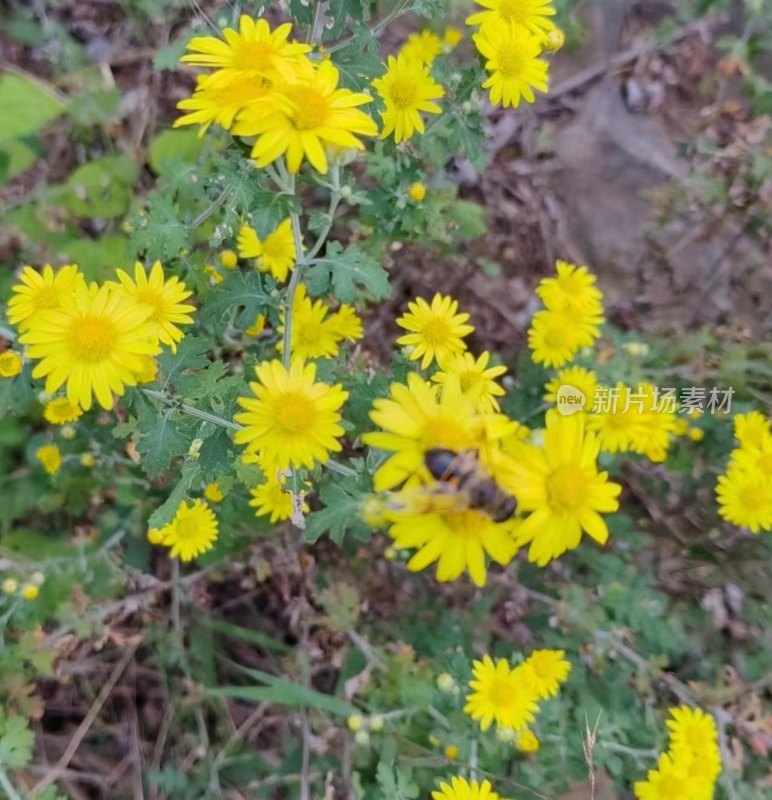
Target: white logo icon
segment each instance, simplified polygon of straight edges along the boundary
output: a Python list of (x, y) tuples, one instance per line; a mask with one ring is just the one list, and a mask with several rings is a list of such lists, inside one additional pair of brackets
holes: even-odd
[(570, 385), (564, 384), (559, 387), (556, 394), (557, 402), (557, 410), (563, 415), (570, 415), (582, 410), (585, 407), (587, 400), (585, 396), (581, 391)]

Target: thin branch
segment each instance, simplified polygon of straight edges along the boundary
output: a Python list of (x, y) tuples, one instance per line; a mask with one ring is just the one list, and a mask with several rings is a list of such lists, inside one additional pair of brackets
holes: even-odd
[(139, 644), (139, 642), (129, 647), (113, 670), (85, 717), (77, 729), (65, 751), (51, 772), (40, 781), (30, 792), (30, 796), (33, 796), (58, 780), (69, 764), (97, 717), (101, 709), (134, 656)]

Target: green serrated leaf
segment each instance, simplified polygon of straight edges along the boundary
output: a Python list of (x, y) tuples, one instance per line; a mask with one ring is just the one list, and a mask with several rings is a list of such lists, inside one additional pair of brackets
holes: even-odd
[(234, 459), (234, 446), (228, 432), (223, 428), (218, 428), (214, 433), (205, 439), (199, 453), (198, 465), (206, 480), (213, 480), (229, 469)]
[(324, 295), (331, 290), (338, 299), (345, 303), (352, 303), (363, 294), (367, 294), (375, 300), (387, 299), (391, 293), (387, 271), (371, 257), (355, 245), (351, 245), (344, 250), (339, 242), (329, 242), (325, 256), (317, 259), (307, 273), (306, 282), (309, 293), (313, 296)]
[(264, 289), (261, 276), (255, 271), (247, 272), (233, 271), (227, 275), (224, 281), (212, 289), (204, 302), (200, 315), (203, 322), (219, 322), (227, 314), (232, 314), (236, 308), (235, 324), (242, 328), (247, 328), (253, 325), (259, 313), (265, 314), (274, 302)]
[(189, 448), (188, 438), (181, 433), (174, 418), (177, 413), (172, 409), (168, 409), (162, 412), (158, 412), (151, 406), (152, 411), (146, 415), (144, 411), (137, 428), (140, 436), (137, 444), (137, 448), (142, 457), (142, 465), (149, 476), (156, 476), (169, 467), (172, 459), (185, 453)]
[(34, 733), (30, 730), (26, 719), (17, 715), (6, 716), (4, 711), (0, 710), (0, 768), (18, 769), (27, 765), (31, 758), (32, 748), (34, 741)]
[(48, 85), (26, 74), (8, 71), (0, 74), (0, 108), (2, 112), (0, 119), (0, 141), (15, 139), (33, 134), (64, 112), (66, 107), (60, 96)]
[(148, 529), (163, 527), (172, 520), (181, 502), (188, 497), (188, 493), (192, 484), (199, 476), (200, 470), (197, 464), (191, 462), (183, 467), (182, 474), (180, 479), (164, 503), (155, 510), (148, 519)]
[(180, 389), (185, 386), (186, 372), (190, 370), (199, 370), (207, 366), (211, 363), (207, 355), (211, 346), (209, 342), (202, 337), (188, 335), (179, 343), (176, 354), (165, 348), (158, 360), (159, 370), (163, 377), (162, 387), (166, 389), (170, 386)]
[(158, 259), (163, 261), (178, 257), (182, 249), (189, 249), (191, 242), (191, 232), (181, 220), (179, 206), (163, 194), (153, 194), (150, 200), (147, 212), (132, 218), (133, 233), (131, 243), (137, 255), (142, 254), (150, 261)]
[(369, 528), (361, 519), (359, 515), (363, 493), (349, 493), (340, 484), (326, 484), (320, 490), (320, 499), (324, 507), (320, 510), (312, 513), (306, 518), (306, 526), (304, 530), (304, 538), (311, 543), (316, 542), (323, 534), (327, 534), (338, 546), (342, 543), (347, 532), (351, 531), (359, 539), (364, 540), (370, 537), (371, 532)]

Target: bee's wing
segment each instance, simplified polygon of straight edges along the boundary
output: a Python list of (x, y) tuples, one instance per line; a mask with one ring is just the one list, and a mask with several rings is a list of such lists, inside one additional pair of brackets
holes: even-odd
[(409, 516), (435, 513), (440, 514), (447, 514), (460, 513), (470, 508), (470, 500), (466, 492), (461, 492), (450, 486), (439, 484), (435, 486), (429, 486), (412, 488), (389, 493), (386, 499), (388, 511), (394, 514)]

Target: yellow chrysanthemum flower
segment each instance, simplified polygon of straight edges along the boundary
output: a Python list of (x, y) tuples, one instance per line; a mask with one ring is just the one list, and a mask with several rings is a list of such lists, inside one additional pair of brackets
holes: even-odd
[(558, 389), (562, 386), (567, 386), (579, 392), (584, 398), (582, 409), (587, 412), (592, 410), (598, 382), (596, 372), (579, 366), (574, 366), (560, 370), (545, 386), (544, 400), (551, 403), (557, 402)]
[(20, 354), (12, 350), (8, 350), (0, 353), (0, 377), (5, 378), (12, 378), (19, 374), (23, 368), (23, 360)]
[(717, 729), (714, 717), (698, 708), (683, 706), (669, 709), (671, 718), (666, 723), (669, 733), (672, 753), (689, 753), (696, 762), (705, 760), (699, 770), (701, 776), (712, 782), (717, 778), (720, 772), (720, 758)]
[(631, 402), (639, 402), (641, 410), (636, 409), (640, 418), (640, 432), (638, 438), (633, 443), (633, 451), (645, 456), (655, 463), (665, 462), (670, 444), (675, 435), (678, 406), (674, 401), (668, 409), (658, 398), (657, 389), (649, 384), (640, 384), (635, 394), (631, 395)]
[(39, 586), (33, 583), (28, 583), (23, 586), (21, 590), (21, 595), (25, 600), (30, 601), (35, 600), (39, 595)]
[(492, 786), (488, 780), (484, 780), (480, 783), (475, 780), (469, 781), (462, 777), (452, 777), (450, 784), (442, 782), (438, 791), (432, 791), (432, 800), (501, 800), (500, 796), (493, 790)]
[(327, 321), (330, 328), (339, 340), (345, 340), (352, 342), (359, 340), (363, 337), (363, 328), (361, 319), (354, 308), (348, 304), (344, 304), (339, 307), (337, 311), (331, 314)]
[(443, 42), (437, 34), (430, 30), (426, 29), (420, 32), (415, 32), (410, 35), (400, 51), (400, 53), (410, 60), (416, 60), (423, 64), (431, 65), (434, 61), (443, 51)]
[[(342, 306), (339, 312), (331, 314), (327, 306), (320, 300), (312, 301), (308, 296), (304, 285), (300, 284), (294, 298), (292, 314), (293, 320), (291, 350), (294, 356), (302, 359), (331, 358), (338, 356), (340, 343), (347, 339), (354, 341), (363, 335), (361, 323), (353, 309), (348, 306)], [(285, 328), (282, 312), (282, 321), (276, 331), (283, 335)], [(283, 340), (277, 343), (278, 352), (283, 352)]]
[(30, 266), (25, 266), (20, 275), (20, 282), (12, 287), (12, 294), (7, 307), (7, 314), (9, 322), (17, 327), (20, 332), (26, 331), (30, 326), (30, 322), (40, 311), (60, 308), (63, 300), (71, 296), (76, 288), (85, 284), (83, 276), (76, 265), (65, 265), (55, 271), (50, 265), (45, 265), (41, 273)]
[(421, 182), (415, 182), (408, 187), (408, 195), (409, 199), (416, 203), (422, 202), (425, 198), (427, 191), (425, 184)]
[(212, 503), (221, 503), (225, 496), (218, 482), (214, 481), (207, 484), (204, 488), (204, 496), (206, 500)]
[(396, 320), (398, 325), (409, 332), (396, 340), (397, 344), (412, 348), (409, 356), (411, 360), (422, 359), (421, 368), (425, 369), (435, 360), (441, 368), (450, 361), (451, 357), (466, 350), (463, 338), (474, 331), (474, 327), (466, 323), (470, 315), (466, 313), (458, 313), (458, 301), (436, 292), (430, 305), (422, 298), (418, 298), (413, 302), (408, 303), (408, 312)]
[(506, 367), (502, 366), (488, 367), (491, 353), (485, 351), (476, 360), (471, 353), (464, 352), (451, 357), (444, 370), (436, 373), (432, 376), (432, 380), (444, 385), (450, 375), (456, 375), (459, 381), (462, 394), (471, 400), (478, 412), (483, 413), (490, 413), (499, 410), (500, 406), (496, 398), (504, 395), (505, 391), (495, 380), (506, 372)]
[(137, 383), (140, 385), (151, 383), (156, 380), (158, 369), (158, 364), (156, 360), (149, 356), (141, 356), (141, 366), (140, 370), (137, 374)]
[(420, 135), (426, 131), (420, 112), (439, 114), (442, 109), (433, 101), (444, 97), (444, 90), (430, 75), (429, 67), (419, 61), (410, 59), (400, 53), (397, 57), (389, 56), (386, 73), (381, 77), (373, 80), (372, 85), (383, 100), (385, 108), (381, 114), (383, 126), (380, 138), (385, 138), (393, 133), (397, 143), (411, 138), (416, 130)]
[(219, 261), (223, 268), (230, 270), (235, 269), (238, 265), (238, 254), (234, 251), (230, 249), (225, 249), (219, 255)]
[[(292, 494), (286, 486), (285, 482), (276, 477), (269, 477), (266, 481), (250, 490), (252, 499), (248, 504), (255, 509), (255, 516), (270, 516), (270, 522), (274, 523), (291, 519), (294, 511)], [(307, 513), (309, 509), (308, 503), (303, 502), (302, 507), (303, 512)]]
[[(739, 469), (765, 476), (772, 479), (772, 434), (766, 434), (759, 441), (757, 446), (744, 446), (731, 451), (731, 464), (736, 465)], [(702, 433), (701, 429), (691, 428), (689, 433), (691, 439), (693, 430)]]
[(515, 743), (518, 750), (524, 753), (531, 754), (537, 752), (540, 747), (540, 742), (534, 733), (527, 729), (518, 732)]
[(772, 530), (772, 480), (767, 475), (745, 470), (734, 464), (729, 466), (726, 473), (718, 477), (716, 492), (720, 516), (732, 524), (749, 529), (753, 533)]
[(554, 53), (560, 50), (565, 44), (566, 38), (565, 33), (561, 30), (556, 28), (544, 34), (543, 39), (544, 47), (547, 52)]
[(534, 34), (551, 30), (555, 27), (554, 23), (550, 18), (557, 13), (551, 4), (552, 0), (475, 0), (475, 2), (485, 10), (479, 11), (467, 18), (466, 23), (472, 25), (480, 25), (488, 23), (501, 26), (514, 24), (525, 28)]
[(247, 107), (269, 96), (271, 91), (270, 83), (249, 72), (227, 70), (208, 75), (199, 76), (196, 88), (192, 96), (179, 101), (176, 108), (187, 113), (174, 120), (173, 128), (190, 125), (200, 125), (199, 135), (203, 136), (206, 131), (212, 124), (216, 124), (227, 130), (231, 129), (238, 113)]
[(92, 290), (81, 283), (70, 297), (63, 300), (61, 308), (39, 312), (29, 330), (21, 336), (20, 341), (28, 347), (28, 356), (41, 361), (32, 372), (33, 378), (46, 377), (45, 389), (50, 395), (66, 383), (66, 395), (69, 401), (85, 410), (90, 409), (94, 398), (107, 411), (113, 406), (113, 395), (123, 396), (126, 386), (134, 386), (144, 367), (142, 356), (159, 354), (160, 349), (157, 338), (157, 324), (149, 320), (152, 310), (107, 285)]
[(486, 60), (485, 68), (490, 74), (481, 86), (489, 91), (491, 103), (495, 105), (501, 104), (505, 108), (510, 107), (518, 107), (522, 99), (529, 103), (535, 103), (534, 89), (544, 93), (548, 92), (549, 74), (549, 63), (540, 58), (543, 48), (541, 40), (522, 27), (511, 25), (486, 24), (472, 37), (476, 47)]
[(139, 305), (148, 309), (150, 313), (148, 320), (155, 328), (154, 334), (161, 343), (169, 345), (172, 352), (176, 352), (178, 342), (182, 340), (184, 333), (177, 325), (194, 323), (191, 314), (196, 308), (183, 302), (193, 294), (175, 275), (166, 281), (162, 264), (156, 260), (148, 274), (140, 262), (135, 263), (133, 280), (125, 271), (118, 269), (116, 273), (120, 283), (114, 285), (118, 291), (123, 292)]
[(83, 411), (75, 404), (71, 403), (69, 399), (65, 397), (61, 397), (49, 401), (46, 405), (43, 413), (45, 420), (54, 425), (62, 425), (76, 421), (82, 415)]
[(285, 282), (290, 270), (294, 267), (297, 255), (292, 229), (291, 221), (288, 217), (279, 226), (262, 241), (252, 227), (245, 225), (240, 229), (237, 240), (238, 254), (243, 258), (254, 258), (258, 269), (263, 272), (269, 272), (278, 282)]
[(542, 566), (579, 545), (584, 531), (602, 545), (608, 539), (608, 528), (601, 514), (617, 511), (621, 486), (608, 481), (608, 474), (597, 470), (599, 443), (595, 435), (586, 432), (583, 413), (564, 417), (553, 408), (547, 412), (542, 448), (524, 444), (519, 445), (512, 463), (506, 465), (511, 474), (503, 485), (515, 494), (521, 512), (532, 512), (517, 529), (515, 538), (518, 545), (530, 543), (529, 560)]
[(265, 464), (277, 469), (305, 467), (311, 469), (316, 462), (325, 463), (331, 453), (342, 449), (338, 439), (344, 432), (339, 423), (341, 418), (340, 410), (349, 394), (339, 385), (332, 386), (316, 380), (316, 368), (314, 364), (304, 364), (296, 358), (288, 371), (279, 360), (260, 363), (255, 369), (258, 381), (248, 384), (256, 397), (240, 397), (238, 402), (245, 411), (236, 415), (235, 421), (246, 427), (234, 435), (237, 444), (246, 444), (249, 452), (261, 454)]
[(511, 668), (506, 659), (500, 659), (495, 662), (487, 655), (482, 660), (473, 662), (473, 678), (468, 685), (473, 691), (467, 695), (464, 710), (471, 718), (480, 722), (481, 729), (486, 732), (495, 721), (497, 726), (520, 730), (533, 721), (538, 709), (537, 698), (525, 683), (522, 666)]
[(596, 405), (587, 419), (587, 429), (598, 437), (602, 451), (612, 453), (633, 451), (643, 436), (642, 418), (636, 406), (628, 406), (627, 399), (632, 389), (619, 382), (614, 388), (596, 386)]
[(457, 46), (463, 38), (463, 32), (461, 29), (451, 26), (446, 29), (443, 39), (444, 44), (450, 48), (453, 48)]
[(188, 52), (180, 60), (194, 65), (217, 69), (238, 71), (258, 77), (262, 76), (273, 77), (277, 74), (289, 78), (302, 61), (303, 56), (312, 49), (310, 45), (288, 42), (292, 29), (291, 23), (284, 24), (271, 31), (268, 22), (263, 19), (255, 19), (243, 14), (239, 20), (239, 31), (229, 27), (223, 30), (223, 40), (216, 37), (193, 37), (187, 45)]
[(250, 153), (259, 167), (264, 167), (286, 154), (288, 169), (295, 174), (299, 171), (305, 157), (319, 173), (326, 174), (328, 170), (327, 146), (349, 149), (364, 150), (364, 145), (357, 136), (373, 136), (377, 134), (377, 126), (371, 118), (357, 107), (372, 102), (370, 95), (338, 87), (339, 72), (330, 61), (323, 61), (315, 68), (310, 67), (297, 75), (295, 79), (279, 84), (269, 101), (248, 106), (239, 115), (233, 131), (236, 135), (257, 137)]
[(44, 470), (52, 476), (60, 469), (62, 461), (59, 448), (55, 445), (44, 445), (36, 450), (35, 455)]
[(564, 313), (547, 310), (540, 310), (533, 316), (528, 333), (528, 346), (532, 351), (532, 360), (537, 364), (541, 363), (548, 368), (559, 368), (572, 360), (581, 348), (588, 335), (592, 337), (592, 333), (600, 333), (588, 328), (583, 328), (579, 321)]
[(604, 322), (603, 309), (603, 292), (596, 287), (596, 276), (585, 266), (579, 266), (559, 259), (556, 263), (556, 276), (542, 279), (537, 287), (536, 292), (548, 310), (565, 313), (572, 315), (591, 325), (598, 327)]
[(434, 482), (424, 463), (426, 451), (433, 448), (446, 448), (457, 451), (479, 451), (481, 466), (495, 477), (502, 457), (496, 450), (495, 443), (514, 432), (516, 424), (500, 414), (477, 415), (469, 400), (462, 395), (458, 378), (451, 375), (442, 388), (430, 384), (415, 373), (408, 373), (407, 384), (392, 383), (388, 398), (379, 398), (374, 401), (370, 419), (383, 430), (364, 434), (363, 440), (366, 445), (393, 452), (374, 474), (374, 487), (376, 491), (389, 490), (401, 485), (411, 488)]
[(660, 757), (657, 769), (649, 771), (646, 782), (636, 782), (633, 788), (636, 800), (674, 800), (674, 798), (688, 798), (692, 797), (693, 782), (684, 766), (676, 763), (669, 754), (663, 753)]
[(198, 499), (189, 504), (185, 500), (180, 504), (171, 523), (150, 533), (155, 533), (154, 540), (169, 548), (171, 557), (177, 557), (184, 562), (188, 562), (212, 549), (218, 539), (219, 523), (214, 513), (203, 500)]
[(571, 669), (571, 663), (564, 658), (566, 652), (562, 650), (541, 649), (532, 652), (523, 665), (523, 679), (525, 683), (538, 699), (547, 699), (556, 695), (560, 688), (560, 684), (566, 681)]
[(739, 414), (734, 417), (734, 433), (735, 437), (742, 446), (757, 446), (763, 438), (772, 435), (772, 424), (768, 418), (759, 411), (753, 411), (743, 414)]
[[(421, 513), (420, 507), (417, 514), (387, 513), (388, 517), (394, 521), (388, 533), (394, 540), (394, 546), (398, 549), (418, 549), (406, 565), (410, 571), (418, 572), (437, 562), (436, 577), (439, 582), (456, 581), (466, 570), (476, 586), (483, 587), (487, 582), (486, 555), (501, 566), (511, 562), (518, 550), (512, 535), (518, 521), (512, 520), (502, 523), (496, 523), (485, 513), (471, 509), (454, 513)], [(421, 505), (420, 489), (393, 493), (397, 500), (404, 495), (407, 509), (413, 504)], [(441, 502), (441, 498), (430, 498)], [(430, 500), (425, 494), (423, 499)]]

